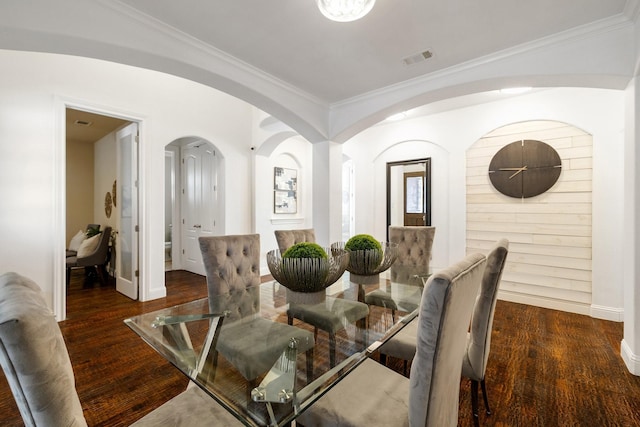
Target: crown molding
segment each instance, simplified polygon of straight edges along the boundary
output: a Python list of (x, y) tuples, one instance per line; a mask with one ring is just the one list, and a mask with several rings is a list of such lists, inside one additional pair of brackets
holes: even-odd
[(640, 15), (640, 1), (636, 0), (627, 0), (623, 13), (628, 19), (632, 21), (637, 23), (638, 19)]
[[(384, 97), (396, 92), (427, 85), (444, 77), (467, 71), (485, 65), (507, 59), (546, 47), (595, 36), (624, 28), (633, 24), (624, 12), (613, 17), (601, 20), (525, 43), (449, 67), (418, 77), (408, 80), (331, 104), (331, 110), (338, 109), (354, 104), (369, 102), (375, 98)], [(637, 3), (637, 0), (629, 0), (633, 3)]]
[[(197, 51), (210, 61), (220, 64), (222, 68), (229, 68), (251, 77), (267, 85), (272, 86), (291, 95), (325, 109), (329, 107), (327, 102), (299, 88), (241, 60), (178, 29), (118, 0), (98, 0), (103, 6), (129, 18), (148, 29), (160, 33), (164, 36), (179, 43), (190, 47)], [(242, 84), (246, 83), (233, 78), (229, 75), (223, 76)]]

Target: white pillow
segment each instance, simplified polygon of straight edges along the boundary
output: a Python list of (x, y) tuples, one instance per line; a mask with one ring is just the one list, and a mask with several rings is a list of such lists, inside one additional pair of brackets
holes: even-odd
[(77, 234), (73, 237), (72, 238), (69, 244), (69, 248), (68, 249), (72, 251), (78, 251), (79, 248), (82, 242), (86, 239), (86, 235), (84, 231), (80, 230), (79, 230)]
[(82, 258), (92, 254), (96, 249), (100, 241), (100, 236), (101, 238), (102, 233), (101, 233), (86, 239), (82, 242), (77, 252), (77, 258)]

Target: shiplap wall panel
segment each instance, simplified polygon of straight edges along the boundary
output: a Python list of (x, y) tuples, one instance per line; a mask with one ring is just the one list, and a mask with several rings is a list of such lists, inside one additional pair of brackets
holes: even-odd
[[(510, 250), (500, 290), (536, 301), (556, 300), (559, 306), (576, 305), (587, 305), (591, 303), (592, 235), (592, 136), (578, 129), (562, 123), (550, 121), (532, 121), (511, 125), (498, 129), (479, 140), (467, 151), (466, 162), (467, 222), (467, 252), (487, 252), (499, 238), (506, 237), (510, 242)], [(556, 184), (546, 192), (538, 196), (526, 199), (510, 198), (500, 193), (491, 185), (488, 175), (488, 166), (494, 154), (502, 147), (512, 142), (525, 139), (541, 140), (555, 148), (562, 160), (562, 172)]]

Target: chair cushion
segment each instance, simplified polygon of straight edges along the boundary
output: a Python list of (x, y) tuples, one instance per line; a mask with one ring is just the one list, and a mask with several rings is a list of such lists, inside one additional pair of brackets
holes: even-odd
[(162, 426), (185, 427), (218, 426), (240, 426), (242, 425), (234, 416), (215, 401), (197, 386), (193, 386), (145, 416), (141, 419), (131, 425), (131, 427), (143, 427), (147, 426), (151, 427)]
[(336, 332), (345, 328), (346, 326), (366, 317), (369, 313), (368, 305), (360, 302), (334, 298), (327, 298), (324, 302), (313, 304), (291, 304), (287, 311), (287, 315), (305, 322), (318, 328), (328, 332)]
[(74, 374), (63, 337), (53, 314), (42, 297), (40, 289), (34, 282), (15, 273), (6, 273), (0, 277), (0, 361), (26, 426), (87, 426), (75, 387)]
[(408, 426), (409, 379), (370, 359), (366, 359), (352, 374), (346, 376), (329, 391), (299, 416), (296, 422), (306, 427), (331, 426), (338, 425), (342, 427), (379, 426), (383, 427), (396, 426)]
[(383, 345), (379, 349), (380, 353), (389, 356), (398, 358), (409, 361), (413, 360), (416, 350), (416, 341), (418, 325), (418, 321), (415, 317), (401, 330)]
[(94, 253), (99, 244), (100, 240), (101, 233), (91, 237), (84, 240), (81, 244), (77, 251), (77, 258), (83, 258), (88, 256)]
[(223, 324), (217, 344), (218, 351), (248, 380), (254, 379), (270, 370), (273, 365), (287, 347), (291, 338), (295, 338), (298, 342), (298, 352), (302, 353), (314, 347), (314, 337), (312, 332), (285, 324), (276, 322), (260, 317), (256, 317)]

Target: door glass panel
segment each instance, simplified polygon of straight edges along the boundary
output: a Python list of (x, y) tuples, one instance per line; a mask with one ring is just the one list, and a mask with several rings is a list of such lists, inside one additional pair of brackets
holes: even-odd
[(120, 186), (119, 191), (121, 195), (120, 206), (120, 224), (119, 237), (120, 251), (119, 276), (128, 281), (133, 281), (132, 247), (134, 242), (132, 233), (133, 227), (133, 214), (132, 197), (134, 189), (132, 187), (132, 160), (131, 156), (132, 148), (132, 137), (130, 136), (121, 140), (120, 160), (120, 176), (119, 182)]
[(424, 212), (424, 205), (423, 198), (424, 194), (423, 187), (423, 176), (417, 177), (407, 177), (406, 182), (406, 213), (420, 214)]

